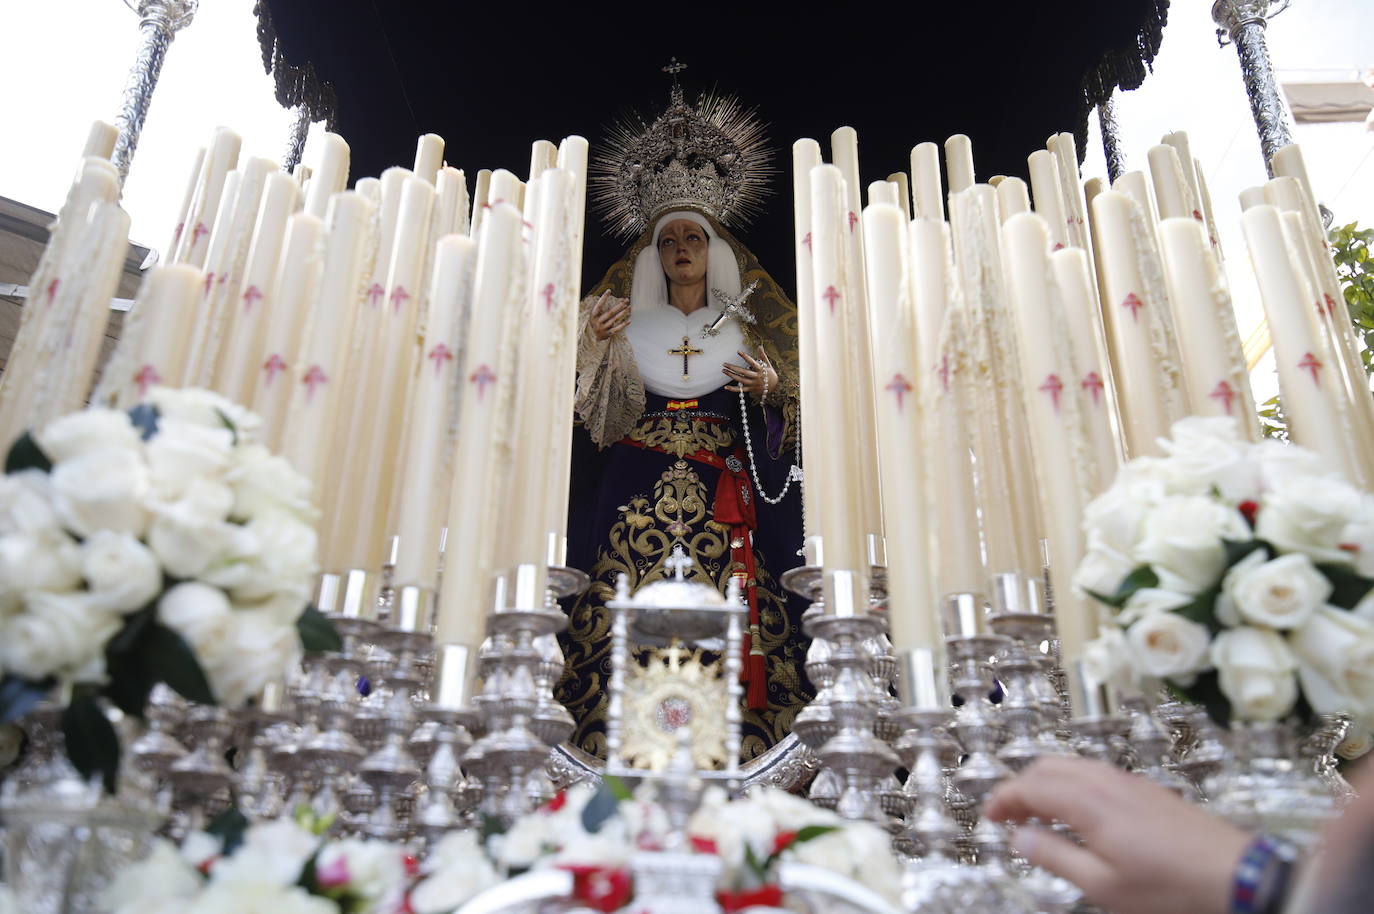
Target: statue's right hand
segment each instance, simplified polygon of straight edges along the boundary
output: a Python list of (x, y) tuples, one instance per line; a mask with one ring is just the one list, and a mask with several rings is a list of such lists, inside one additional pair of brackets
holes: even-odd
[(594, 306), (590, 322), (590, 326), (597, 341), (605, 341), (615, 334), (623, 331), (630, 324), (630, 303), (628, 299), (623, 299), (612, 296), (608, 290), (602, 294)]

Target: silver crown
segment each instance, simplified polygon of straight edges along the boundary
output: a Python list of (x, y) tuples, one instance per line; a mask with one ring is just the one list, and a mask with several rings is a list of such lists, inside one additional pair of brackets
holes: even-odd
[(704, 94), (695, 106), (687, 104), (675, 74), (683, 67), (675, 61), (664, 70), (675, 75), (669, 107), (649, 124), (635, 115), (610, 127), (603, 150), (591, 165), (591, 180), (596, 208), (616, 234), (632, 238), (665, 213), (679, 208), (701, 211), (727, 226), (750, 221), (759, 211), (772, 173), (764, 128), (753, 109), (745, 109), (734, 97)]

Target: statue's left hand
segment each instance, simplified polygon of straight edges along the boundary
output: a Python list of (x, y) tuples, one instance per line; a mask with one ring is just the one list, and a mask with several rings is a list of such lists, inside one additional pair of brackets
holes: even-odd
[(761, 400), (779, 390), (779, 378), (764, 349), (760, 346), (757, 359), (742, 350), (738, 353), (748, 367), (743, 368), (726, 362), (722, 368), (724, 374), (736, 383), (725, 386), (726, 390), (737, 392), (741, 389), (757, 400)]

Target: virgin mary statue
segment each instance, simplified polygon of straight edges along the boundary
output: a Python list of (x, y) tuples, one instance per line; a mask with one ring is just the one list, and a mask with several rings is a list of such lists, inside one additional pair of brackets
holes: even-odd
[(762, 126), (732, 99), (710, 96), (689, 105), (675, 80), (669, 107), (654, 120), (616, 127), (594, 167), (593, 180), (601, 210), (619, 233), (636, 239), (583, 301), (578, 356), (577, 408), (583, 434), (575, 456), (569, 530), (569, 563), (590, 572), (593, 586), (570, 608), (570, 627), (562, 641), (568, 666), (556, 693), (578, 722), (572, 741), (590, 754), (604, 756), (605, 687), (609, 676), (609, 616), (604, 606), (622, 572), (633, 590), (669, 575), (677, 546), (692, 560), (688, 576), (723, 590), (737, 576), (750, 606), (744, 670), (747, 703), (742, 754), (746, 761), (779, 742), (811, 695), (805, 676), (800, 600), (789, 600), (777, 576), (795, 564), (802, 537), (797, 441), (797, 310), (752, 254), (727, 229), (755, 212), (770, 172)]

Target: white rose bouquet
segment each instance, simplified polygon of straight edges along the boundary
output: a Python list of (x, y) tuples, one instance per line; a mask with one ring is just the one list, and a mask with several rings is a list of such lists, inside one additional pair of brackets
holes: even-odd
[(13, 721), (56, 687), (71, 687), (63, 722), (68, 753), (83, 775), (102, 774), (111, 790), (118, 763), (119, 742), (99, 703), (104, 698), (128, 714), (141, 715), (152, 686), (162, 681), (192, 701), (237, 706), (296, 663), (301, 651), (337, 648), (337, 637), (323, 616), (308, 607), (318, 552), (309, 482), (255, 441), (257, 417), (209, 391), (154, 389), (147, 402), (128, 412), (94, 408), (65, 416), (22, 438), (10, 448), (0, 483), (0, 723)]
[(1204, 705), (1215, 720), (1273, 721), (1292, 716), (1348, 712), (1355, 723), (1344, 750), (1348, 755), (1369, 745), (1374, 719), (1374, 498), (1347, 483), (1315, 454), (1281, 441), (1245, 442), (1232, 420), (1192, 417), (1174, 424), (1170, 439), (1160, 441), (1166, 456), (1137, 458), (1123, 468), (1112, 486), (1085, 509), (1087, 552), (1075, 575), (1075, 585), (1113, 609), (1114, 625), (1088, 650), (1099, 673), (1125, 672), (1165, 680), (1190, 699)]

